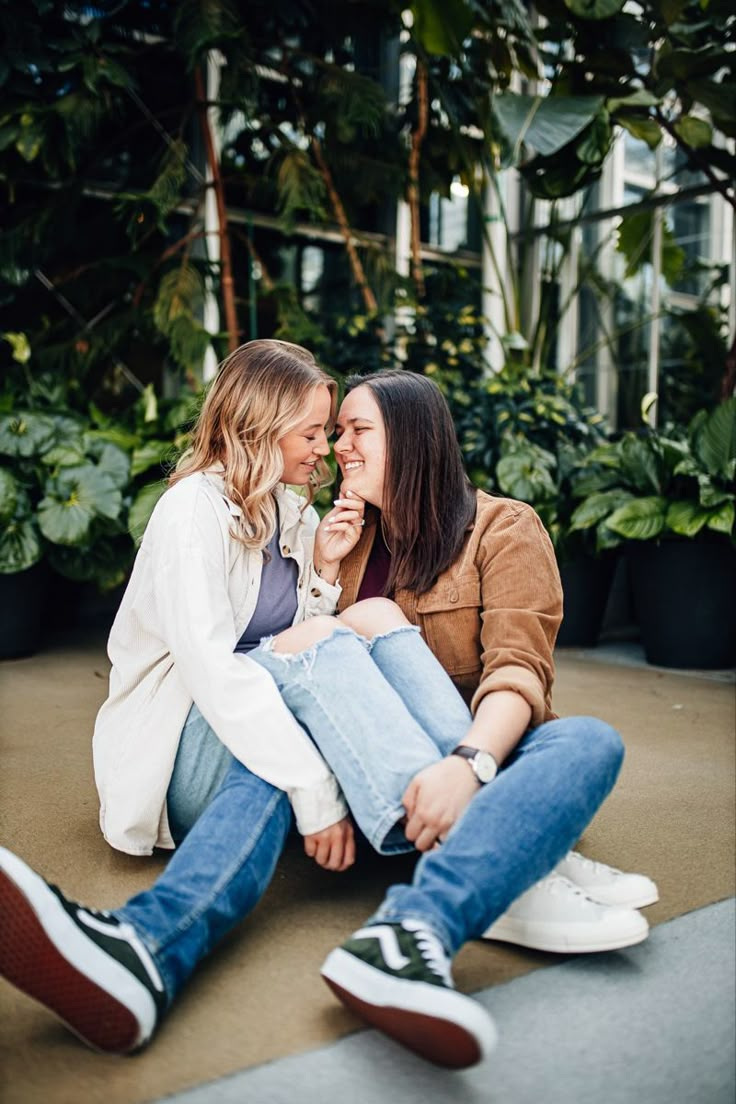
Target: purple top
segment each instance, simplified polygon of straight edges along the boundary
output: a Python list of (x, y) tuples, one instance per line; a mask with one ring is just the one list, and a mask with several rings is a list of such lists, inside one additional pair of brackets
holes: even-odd
[(298, 566), (294, 559), (282, 557), (279, 542), (279, 530), (278, 526), (267, 547), (270, 557), (268, 561), (264, 558), (259, 592), (256, 607), (251, 618), (235, 648), (236, 653), (246, 653), (256, 648), (264, 636), (276, 635), (292, 625), (298, 607), (297, 592)]
[(359, 589), (357, 600), (384, 596), (384, 589), (389, 573), (391, 565), (391, 556), (385, 543), (380, 524), (376, 528), (374, 542), (369, 555), (364, 576)]

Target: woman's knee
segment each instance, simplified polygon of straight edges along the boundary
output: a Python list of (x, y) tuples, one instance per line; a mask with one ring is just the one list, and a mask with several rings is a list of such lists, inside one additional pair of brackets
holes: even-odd
[(340, 624), (337, 618), (327, 615), (319, 615), (294, 625), (275, 636), (273, 643), (273, 651), (277, 653), (297, 653), (312, 647), (320, 641), (330, 636)]
[(623, 762), (625, 750), (622, 738), (618, 731), (606, 722), (594, 717), (577, 718), (584, 723), (584, 738), (589, 754), (594, 754), (603, 766), (617, 774)]
[(375, 636), (410, 623), (397, 604), (389, 599), (380, 597), (363, 600), (352, 605), (340, 615), (340, 620), (362, 636), (370, 639)]

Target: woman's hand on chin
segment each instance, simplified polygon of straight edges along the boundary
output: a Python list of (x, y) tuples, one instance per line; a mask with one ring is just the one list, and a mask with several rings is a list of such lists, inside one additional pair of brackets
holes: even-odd
[(321, 521), (316, 532), (314, 556), (314, 562), (317, 569), (323, 576), (329, 568), (336, 569), (342, 560), (358, 544), (364, 523), (365, 502), (352, 492), (347, 496), (336, 498), (334, 508), (328, 512)]

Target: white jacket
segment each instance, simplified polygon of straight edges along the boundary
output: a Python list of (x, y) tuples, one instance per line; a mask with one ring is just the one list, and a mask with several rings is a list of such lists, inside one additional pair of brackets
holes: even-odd
[[(262, 553), (249, 551), (231, 537), (229, 528), (242, 511), (225, 496), (222, 477), (213, 471), (190, 475), (165, 492), (151, 516), (107, 644), (111, 669), (109, 694), (97, 717), (93, 741), (94, 772), (101, 804), (100, 825), (109, 844), (129, 854), (150, 854), (154, 846), (174, 848), (166, 812), (166, 796), (183, 726), (193, 701), (224, 744), (248, 769), (289, 794), (301, 834), (316, 832), (342, 818), (347, 810), (337, 783), (320, 754), (284, 704), (270, 674), (249, 657), (233, 651), (256, 606), (262, 569)], [(298, 607), (295, 620), (334, 611), (341, 590), (318, 577), (311, 564), (317, 513), (285, 487), (277, 494), (282, 552), (298, 564)]]

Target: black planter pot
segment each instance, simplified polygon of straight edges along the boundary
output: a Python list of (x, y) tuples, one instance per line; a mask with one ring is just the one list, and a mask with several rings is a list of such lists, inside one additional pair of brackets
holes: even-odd
[(597, 557), (581, 555), (559, 564), (563, 591), (564, 615), (557, 641), (558, 646), (572, 646), (589, 647), (596, 644), (601, 628), (616, 563), (616, 554), (605, 553)]
[(49, 573), (46, 564), (41, 562), (25, 571), (13, 574), (0, 574), (0, 659), (16, 658), (32, 654), (38, 647), (41, 637), (43, 616), (46, 600)]
[(627, 546), (635, 605), (647, 661), (658, 666), (701, 669), (725, 669), (736, 665), (736, 551), (728, 541), (693, 539), (634, 543)]

